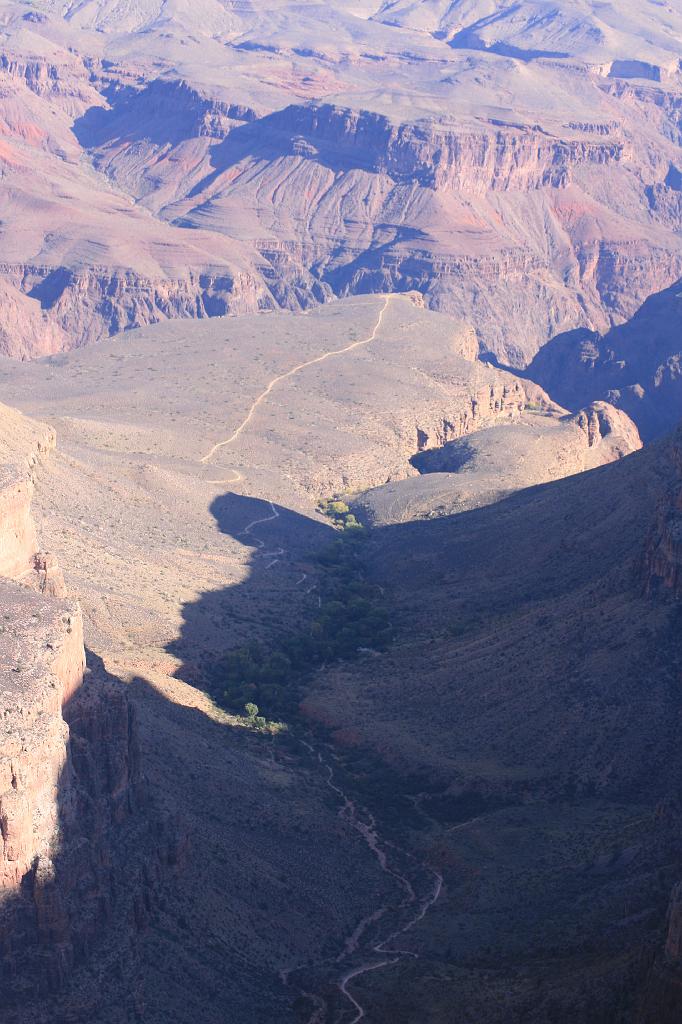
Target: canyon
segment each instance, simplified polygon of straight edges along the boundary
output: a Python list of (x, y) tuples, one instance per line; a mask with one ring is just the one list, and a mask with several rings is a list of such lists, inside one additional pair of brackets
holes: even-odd
[(0, 1000), (2, 1024), (508, 1024), (677, 1024), (682, 1014), (682, 762), (679, 751), (682, 574), (682, 15), (672, 2), (574, 0), (199, 0), (190, 8), (174, 0), (2, 0), (0, 12), (0, 640)]
[[(679, 445), (645, 448), (627, 414), (604, 401), (567, 411), (532, 381), (479, 359), (473, 330), (408, 295), (351, 297), (310, 310), (159, 324), (40, 361), (0, 361), (2, 392), (36, 421), (7, 411), (3, 454), (24, 497), (8, 502), (8, 564), (22, 579), (16, 617), (41, 644), (42, 625), (63, 614), (63, 597), (26, 590), (26, 565), (55, 566), (39, 549), (27, 507), (30, 495), (46, 546), (61, 556), (67, 589), (80, 598), (90, 669), (64, 710), (48, 708), (59, 773), (32, 787), (67, 909), (49, 934), (26, 927), (16, 977), (31, 978), (32, 948), (59, 950), (62, 981), (53, 989), (15, 997), (16, 1024), (62, 1012), (82, 1020), (213, 1021), (307, 1020), (317, 1006), (330, 1018), (359, 1006), (376, 1019), (415, 1020), (418, 1002), (444, 1021), (453, 984), (464, 1009), (478, 1019), (524, 1019), (533, 987), (538, 1022), (553, 1002), (572, 1014), (603, 1013), (623, 985), (630, 1006), (662, 1006), (676, 986), (675, 957), (665, 953), (666, 905), (677, 874), (674, 754), (656, 775), (669, 705), (655, 672), (674, 672), (674, 614), (679, 587), (677, 528)], [(213, 701), (209, 681), (223, 652), (255, 641), (272, 644), (315, 614), (324, 580), (314, 554), (337, 535), (315, 506), (328, 495), (349, 490), (360, 509), (380, 490), (420, 486), (432, 479), (443, 492), (440, 506), (428, 492), (401, 504), (401, 515), (375, 515), (366, 569), (388, 600), (398, 633), (389, 651), (327, 668), (312, 679), (302, 706), (320, 762), (307, 754), (296, 724), (289, 736), (259, 736)], [(71, 889), (84, 849), (78, 837), (95, 789), (96, 851), (111, 850), (106, 878), (90, 869), (106, 917), (79, 910), (88, 895)], [(541, 685), (561, 674), (565, 648), (581, 650), (588, 621), (595, 696)], [(525, 852), (509, 861), (503, 847), (512, 835), (527, 836), (556, 885), (556, 903), (527, 891)], [(580, 879), (595, 912), (573, 924), (576, 940), (595, 944), (588, 972), (563, 931), (571, 879)], [(367, 821), (415, 894), (415, 909), (378, 913), (405, 892), (367, 844)], [(500, 914), (500, 886), (520, 893), (503, 917), (518, 936), (497, 967), (490, 921)], [(401, 941), (401, 979), (372, 965), (392, 958), (392, 930), (410, 924)], [(536, 970), (533, 942), (540, 914), (549, 914), (540, 937), (556, 946), (548, 964)], [(90, 746), (96, 735), (114, 759), (102, 779)], [(612, 704), (627, 729), (615, 749), (616, 724), (595, 742)], [(564, 736), (562, 748), (537, 742), (526, 708), (533, 706), (542, 736)], [(613, 941), (607, 923), (625, 904), (634, 908)], [(489, 896), (476, 887), (492, 856), (498, 866)], [(647, 670), (649, 698), (635, 678), (654, 647), (661, 650)], [(37, 850), (30, 845), (13, 876), (32, 872)], [(457, 668), (462, 657), (470, 668), (471, 705)], [(634, 628), (636, 641), (620, 649), (613, 636)], [(501, 990), (509, 991), (504, 1017), (495, 1016)], [(433, 872), (445, 880), (432, 906)], [(345, 801), (329, 790), (327, 764)], [(65, 923), (70, 909), (80, 923), (71, 934)], [(612, 694), (618, 678), (631, 705)], [(26, 750), (45, 749), (26, 733)], [(667, 949), (674, 949), (675, 907)], [(476, 745), (484, 762), (468, 764)], [(31, 626), (37, 600), (41, 629)]]
[[(675, 11), (640, 12), (633, 3), (616, 30), (602, 4), (582, 3), (530, 16), (531, 5), (503, 4), (498, 16), (481, 16), (476, 4), (416, 5), (327, 5), (322, 19), (315, 3), (280, 3), (266, 13), (262, 4), (216, 6), (207, 0), (199, 17), (175, 7), (93, 4), (59, 10), (50, 4), (5, 3), (0, 68), (4, 102), (0, 151), (7, 201), (3, 217), (0, 274), (0, 345), (8, 355), (29, 358), (99, 341), (122, 330), (177, 318), (206, 318), (269, 309), (302, 309), (352, 294), (419, 290), (430, 307), (473, 323), (479, 350), (522, 368), (552, 336), (578, 327), (603, 333), (632, 315), (645, 298), (682, 276), (679, 139), (682, 99)], [(517, 42), (525, 32), (534, 41), (527, 53)]]
[(650, 297), (631, 320), (603, 335), (585, 331), (570, 332), (552, 339), (537, 355), (527, 369), (528, 376), (551, 390), (557, 400), (571, 407), (601, 398), (613, 403), (635, 420), (645, 441), (662, 436), (677, 424), (682, 403), (682, 290), (678, 281), (670, 288)]

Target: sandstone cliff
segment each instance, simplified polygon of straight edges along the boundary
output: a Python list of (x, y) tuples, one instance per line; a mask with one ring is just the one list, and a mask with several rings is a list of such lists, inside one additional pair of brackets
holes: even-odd
[[(125, 866), (120, 854), (141, 824), (133, 812), (142, 800), (133, 714), (124, 688), (99, 672), (86, 669), (82, 615), (77, 603), (64, 597), (63, 580), (53, 557), (37, 550), (36, 533), (30, 511), (33, 474), (40, 458), (54, 445), (54, 432), (0, 406), (0, 455), (4, 462), (0, 485), (0, 598), (3, 609), (0, 644), (3, 732), (0, 742), (0, 997), (3, 1003), (3, 1020), (36, 1021), (62, 1007), (81, 1014), (96, 1005), (96, 990), (71, 992), (74, 974), (88, 962), (93, 949), (111, 940), (110, 929), (121, 914), (130, 919), (129, 931), (119, 936), (126, 950), (121, 969), (130, 971), (135, 929), (145, 924), (151, 876), (144, 882), (139, 852), (130, 851)], [(156, 846), (147, 847), (153, 866)]]

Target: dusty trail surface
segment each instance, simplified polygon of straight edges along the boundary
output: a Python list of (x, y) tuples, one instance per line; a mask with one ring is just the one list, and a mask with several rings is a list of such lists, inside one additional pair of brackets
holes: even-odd
[[(322, 967), (324, 980), (333, 984), (344, 999), (346, 1005), (336, 1007), (310, 991), (309, 981), (300, 987), (301, 994), (313, 1003), (313, 1010), (306, 1024), (359, 1024), (367, 1015), (367, 1009), (351, 990), (351, 983), (367, 974), (399, 963), (407, 958), (415, 959), (419, 956), (412, 950), (397, 948), (390, 945), (418, 924), (439, 899), (443, 889), (443, 876), (436, 870), (420, 862), (411, 854), (381, 836), (375, 818), (367, 809), (358, 805), (337, 782), (333, 768), (320, 749), (307, 740), (302, 739), (301, 744), (324, 772), (326, 784), (342, 803), (338, 814), (360, 835), (377, 860), (382, 871), (391, 877), (403, 892), (403, 897), (399, 904), (385, 903), (363, 918), (346, 940), (343, 951), (332, 961), (326, 960), (305, 970), (307, 974)], [(392, 921), (388, 933), (377, 941), (375, 926), (387, 919)], [(286, 983), (291, 983), (292, 977), (305, 969), (299, 968), (281, 974)]]
[(342, 355), (369, 344), (375, 340), (381, 327), (386, 312), (392, 296), (388, 295), (385, 299), (376, 323), (370, 335), (363, 339), (357, 340), (340, 349), (328, 352), (300, 363), (284, 373), (273, 378), (252, 404), (245, 418), (228, 438), (213, 445), (209, 452), (200, 459), (202, 464), (207, 464), (219, 450), (232, 444), (242, 433), (251, 421), (257, 410), (279, 383), (294, 376), (304, 369), (323, 362), (330, 358)]

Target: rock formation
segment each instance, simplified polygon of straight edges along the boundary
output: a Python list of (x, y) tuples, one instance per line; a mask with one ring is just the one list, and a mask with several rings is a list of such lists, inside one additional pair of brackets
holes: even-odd
[(172, 318), (201, 318), (273, 308), (302, 309), (341, 295), (418, 289), (432, 308), (475, 322), (478, 344), (513, 366), (523, 366), (552, 335), (578, 326), (603, 332), (634, 313), (646, 296), (682, 275), (679, 133), (680, 77), (672, 12), (633, 10), (616, 31), (605, 27), (605, 11), (566, 0), (534, 19), (527, 9), (505, 5), (496, 18), (476, 17), (481, 4), (430, 5), (328, 4), (325, 19), (308, 3), (218, 5), (202, 0), (201, 14), (97, 0), (86, 11), (9, 3), (0, 72), (3, 88), (0, 157), (8, 201), (3, 216), (6, 244), (0, 269), (0, 351), (23, 359), (93, 342), (119, 331)]
[[(127, 931), (118, 938), (128, 952), (122, 959), (122, 970), (130, 970), (135, 929), (144, 926), (152, 885), (153, 869), (143, 878), (141, 851), (128, 850), (125, 867), (120, 856), (134, 833), (146, 830), (134, 812), (144, 799), (141, 788), (132, 709), (122, 685), (86, 667), (81, 608), (65, 596), (63, 579), (53, 556), (37, 551), (36, 533), (29, 509), (34, 473), (41, 459), (54, 444), (54, 432), (0, 407), (0, 452), (4, 460), (0, 501), (1, 600), (3, 609), (0, 642), (3, 731), (0, 743), (0, 991), (4, 1021), (38, 1021), (50, 1005), (83, 1014), (97, 1005), (96, 991), (71, 993), (74, 972), (88, 963), (93, 950), (108, 940), (116, 918), (125, 918)], [(154, 865), (156, 846), (152, 843), (144, 854)]]
[[(637, 428), (628, 415), (606, 402), (597, 401), (575, 414), (570, 420), (586, 434), (589, 449), (599, 448), (604, 442), (615, 445), (615, 449), (604, 455), (603, 461), (598, 457), (592, 462), (592, 466), (614, 461), (615, 457), (621, 457), (639, 450), (643, 446)], [(592, 468), (589, 464), (585, 468)]]
[[(528, 404), (522, 403), (506, 421), (503, 416), (483, 418), (475, 422), (473, 432), (441, 432), (442, 445), (424, 446), (410, 460), (421, 476), (392, 480), (349, 499), (364, 520), (379, 525), (450, 515), (499, 501), (505, 496), (521, 489), (596, 468), (638, 451), (643, 446), (637, 430), (627, 415), (606, 403), (594, 403), (572, 416), (554, 408), (540, 389), (530, 391)], [(424, 431), (420, 439), (429, 441)]]
[(649, 440), (669, 432), (678, 423), (682, 404), (682, 281), (650, 297), (629, 321), (603, 335), (587, 331), (576, 331), (557, 336), (545, 345), (525, 371), (529, 378), (546, 387), (557, 401), (571, 409), (596, 399), (605, 400), (627, 413), (637, 424), (644, 439)]

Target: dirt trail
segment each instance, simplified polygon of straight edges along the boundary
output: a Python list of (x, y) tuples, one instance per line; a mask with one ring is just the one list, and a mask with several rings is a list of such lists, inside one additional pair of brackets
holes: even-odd
[[(310, 1001), (313, 1009), (307, 1024), (359, 1024), (366, 1016), (365, 1008), (350, 990), (351, 982), (366, 974), (417, 956), (413, 951), (386, 947), (414, 927), (437, 901), (441, 893), (444, 878), (436, 871), (420, 863), (406, 851), (400, 850), (380, 835), (374, 817), (364, 808), (359, 808), (336, 782), (333, 769), (321, 752), (304, 739), (301, 743), (317, 761), (325, 776), (325, 782), (341, 802), (339, 814), (362, 838), (376, 859), (382, 871), (391, 877), (405, 895), (397, 908), (402, 913), (403, 921), (378, 942), (366, 940), (367, 933), (397, 909), (390, 904), (377, 908), (360, 921), (346, 939), (343, 950), (336, 958), (316, 966), (331, 967), (336, 976), (334, 983), (349, 1005), (352, 1018), (346, 1022), (347, 1013), (330, 1017), (330, 1008), (325, 1000), (306, 986), (299, 988), (300, 994)], [(233, 444), (248, 426), (258, 409), (278, 384), (307, 368), (369, 344), (377, 338), (392, 297), (386, 296), (372, 332), (365, 338), (301, 363), (273, 379), (254, 401), (244, 419), (229, 437), (213, 445), (200, 461), (205, 466), (218, 451)], [(261, 557), (271, 558), (266, 568), (274, 566), (286, 552), (282, 547), (265, 553), (266, 543), (253, 532), (258, 526), (278, 519), (280, 515), (273, 502), (269, 500), (271, 514), (253, 520), (241, 532), (241, 536), (249, 536), (255, 544)], [(414, 873), (422, 883), (426, 874), (432, 879), (431, 892), (425, 896), (418, 894), (402, 862), (414, 865)], [(294, 967), (280, 972), (281, 979), (287, 985), (299, 971), (309, 968)], [(209, 481), (226, 484), (237, 483), (245, 478), (237, 470), (229, 470), (233, 479)], [(344, 964), (359, 957), (363, 959), (344, 970)], [(308, 577), (304, 572), (296, 584), (304, 584)]]
[[(366, 1016), (366, 1009), (350, 990), (351, 982), (369, 973), (398, 963), (407, 958), (416, 959), (419, 955), (411, 950), (387, 947), (422, 920), (440, 897), (443, 885), (443, 876), (437, 871), (419, 862), (407, 851), (401, 850), (380, 836), (374, 816), (364, 808), (359, 808), (336, 782), (333, 769), (319, 750), (305, 740), (301, 740), (302, 744), (317, 761), (325, 773), (325, 782), (342, 803), (339, 813), (362, 837), (377, 860), (383, 872), (391, 876), (406, 894), (399, 908), (407, 914), (406, 919), (383, 938), (364, 947), (363, 938), (370, 928), (376, 925), (394, 909), (390, 903), (381, 906), (361, 920), (346, 940), (343, 952), (338, 955), (334, 962), (340, 964), (360, 954), (364, 959), (346, 970), (335, 980), (336, 987), (349, 1003), (353, 1016), (347, 1022), (345, 1012), (330, 1018), (328, 1005), (302, 987), (301, 993), (313, 1002), (314, 1009), (306, 1024), (359, 1024)], [(392, 866), (391, 859), (395, 854), (414, 866), (414, 872), (422, 877), (427, 873), (432, 879), (431, 892), (425, 896), (418, 895), (412, 882), (403, 868)], [(283, 980), (288, 982), (296, 970), (283, 972)]]
[(254, 416), (258, 408), (265, 400), (279, 383), (294, 376), (301, 371), (309, 367), (323, 362), (330, 358), (342, 355), (352, 351), (357, 348), (368, 345), (376, 339), (392, 297), (388, 295), (385, 299), (377, 321), (371, 333), (368, 337), (356, 341), (338, 350), (331, 351), (303, 362), (274, 378), (254, 401), (244, 419), (229, 437), (213, 445), (209, 452), (200, 459), (201, 464), (207, 464), (219, 450), (232, 444), (242, 433)]

